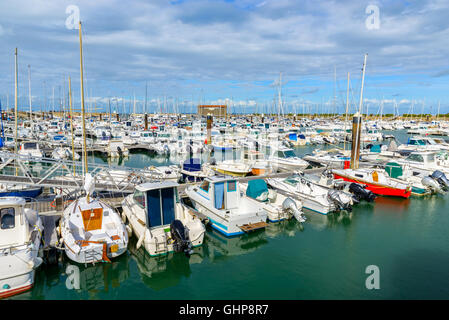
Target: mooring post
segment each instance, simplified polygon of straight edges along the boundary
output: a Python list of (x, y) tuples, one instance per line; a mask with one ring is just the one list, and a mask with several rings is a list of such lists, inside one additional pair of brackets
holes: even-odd
[(353, 117), (352, 138), (351, 153), (351, 157), (350, 168), (353, 169), (358, 169), (359, 167), (360, 144), (361, 128), (362, 118), (361, 114), (357, 112)]

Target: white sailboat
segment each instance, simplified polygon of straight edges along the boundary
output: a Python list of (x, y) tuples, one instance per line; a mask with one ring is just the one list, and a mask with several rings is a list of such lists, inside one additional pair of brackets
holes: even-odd
[(110, 262), (110, 259), (118, 256), (126, 252), (128, 243), (128, 232), (119, 215), (113, 208), (101, 200), (92, 198), (95, 185), (95, 180), (88, 172), (84, 103), (83, 79), (82, 56), (81, 23), (79, 21), (80, 51), (81, 89), (81, 100), (83, 127), (83, 142), (84, 184), (85, 196), (78, 199), (65, 208), (60, 221), (59, 232), (64, 244), (65, 252), (68, 258), (77, 263), (85, 263)]

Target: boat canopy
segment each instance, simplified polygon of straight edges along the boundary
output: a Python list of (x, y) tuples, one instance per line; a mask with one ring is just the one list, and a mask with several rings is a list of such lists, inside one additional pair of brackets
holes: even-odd
[(386, 164), (385, 170), (390, 177), (393, 178), (399, 178), (401, 175), (402, 177), (403, 171), (401, 165), (395, 162), (390, 162)]
[(248, 181), (248, 186), (246, 192), (246, 196), (255, 199), (259, 198), (263, 194), (268, 192), (268, 188), (266, 182), (262, 179), (254, 179), (256, 180), (252, 180)]
[(147, 227), (156, 227), (169, 224), (175, 219), (175, 209), (176, 187), (167, 187), (169, 188), (155, 189), (151, 189), (146, 192), (147, 198)]

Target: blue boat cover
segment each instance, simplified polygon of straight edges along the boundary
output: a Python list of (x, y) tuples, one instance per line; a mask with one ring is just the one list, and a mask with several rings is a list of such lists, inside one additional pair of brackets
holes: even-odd
[(183, 170), (191, 172), (201, 171), (201, 162), (199, 158), (190, 158), (183, 163)]
[(296, 133), (290, 133), (289, 135), (289, 139), (292, 141), (297, 141), (297, 137)]
[(373, 145), (370, 149), (371, 152), (380, 153), (381, 151), (381, 145)]
[(248, 186), (246, 191), (246, 195), (254, 199), (258, 198), (261, 195), (265, 192), (268, 192), (268, 188), (266, 182), (262, 179), (258, 179), (254, 180), (250, 180), (248, 183)]

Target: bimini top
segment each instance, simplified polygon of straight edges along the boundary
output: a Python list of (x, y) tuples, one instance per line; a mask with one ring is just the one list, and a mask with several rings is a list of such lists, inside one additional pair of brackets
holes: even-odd
[(136, 185), (136, 190), (143, 192), (150, 190), (158, 189), (162, 189), (169, 188), (178, 187), (179, 185), (177, 182), (173, 181), (164, 181), (162, 182), (154, 182), (144, 183), (137, 186)]
[(20, 197), (0, 197), (0, 207), (13, 206), (25, 205), (26, 202), (24, 198)]

